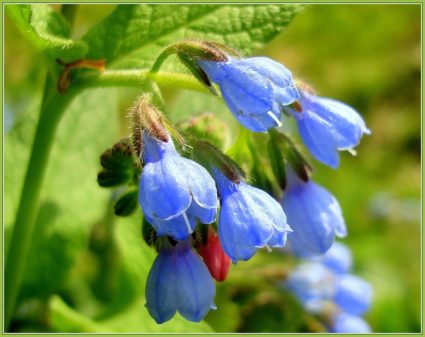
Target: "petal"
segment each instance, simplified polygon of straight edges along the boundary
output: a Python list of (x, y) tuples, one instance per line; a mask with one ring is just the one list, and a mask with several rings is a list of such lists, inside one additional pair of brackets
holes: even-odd
[(166, 156), (161, 160), (154, 163), (147, 163), (142, 172), (139, 188), (139, 202), (146, 215), (151, 218), (159, 218), (165, 220), (170, 219), (177, 216), (187, 209), (190, 205), (192, 200), (187, 182), (188, 178), (188, 172), (184, 170), (185, 166), (181, 164), (181, 158), (176, 156)]
[(285, 106), (290, 104), (297, 100), (300, 96), (298, 91), (294, 84), (293, 85), (283, 88), (275, 88), (275, 99), (280, 105), (284, 105)]
[(334, 242), (331, 248), (323, 255), (314, 258), (314, 261), (318, 261), (337, 274), (345, 274), (349, 272), (352, 266), (352, 255), (349, 249), (343, 244), (339, 242)]
[(191, 160), (185, 158), (181, 158), (182, 169), (184, 166), (184, 172), (188, 178), (187, 183), (189, 187), (193, 197), (197, 204), (204, 208), (218, 208), (218, 203), (217, 192), (215, 183), (213, 179), (206, 169), (197, 163)]
[(220, 217), (219, 222), (225, 222), (230, 229), (226, 231), (242, 245), (246, 245), (259, 247), (263, 247), (271, 236), (273, 229), (272, 220), (267, 212), (268, 207), (267, 202), (268, 200), (264, 197), (263, 193), (269, 196), (264, 192), (243, 183), (240, 183), (236, 192), (222, 199), (222, 206), (220, 212)]
[(147, 132), (143, 132), (143, 145), (144, 143), (143, 156), (145, 162), (149, 163), (153, 163), (158, 161), (162, 159), (166, 155), (174, 155), (179, 156), (175, 148), (171, 137), (170, 136), (168, 142), (163, 142), (152, 137)]
[(246, 261), (253, 257), (257, 251), (257, 247), (250, 245), (245, 245), (239, 242), (237, 234), (237, 231), (232, 230), (232, 219), (228, 219), (223, 216), (220, 211), (219, 221), (218, 232), (221, 244), (225, 252), (231, 259), (234, 264), (236, 264), (238, 260)]
[(287, 239), (277, 233), (273, 236), (276, 231), (281, 233), (286, 232), (291, 230), (286, 222), (286, 217), (280, 204), (264, 191), (241, 182), (238, 186), (237, 190), (229, 195), (222, 196), (222, 205), (219, 218), (219, 235), (224, 250), (232, 259), (234, 263), (237, 260), (246, 260), (250, 258), (255, 254), (256, 248), (264, 247), (270, 241), (272, 245), (281, 245)]
[(160, 324), (169, 320), (174, 316), (177, 310), (174, 287), (175, 283), (175, 273), (173, 272), (172, 259), (170, 259), (171, 251), (163, 251), (157, 256), (149, 273), (146, 285), (146, 306), (150, 314), (158, 324)]
[(244, 114), (242, 114), (237, 106), (233, 104), (232, 100), (230, 98), (230, 93), (226, 92), (227, 91), (222, 91), (222, 95), (234, 117), (238, 120), (238, 122), (246, 128), (254, 132), (267, 132), (267, 128), (256, 118), (252, 116), (248, 116)]
[(308, 310), (314, 311), (318, 309), (327, 301), (330, 301), (335, 291), (335, 280), (333, 274), (324, 266), (318, 263), (302, 263), (291, 273), (285, 284), (288, 289), (293, 293)]
[(262, 125), (264, 129), (268, 130), (269, 129), (277, 126), (281, 126), (282, 124), (280, 120), (281, 115), (279, 109), (274, 109), (276, 110), (271, 110), (266, 112), (266, 113), (256, 116), (252, 117), (253, 118), (261, 125)]
[(316, 198), (321, 201), (324, 209), (327, 209), (326, 213), (329, 223), (333, 225), (335, 229), (335, 234), (339, 237), (344, 237), (347, 235), (347, 231), (341, 208), (338, 202), (334, 196), (322, 187), (312, 182), (312, 187), (311, 189), (314, 196), (311, 196)]
[(192, 250), (191, 246), (185, 242), (179, 244), (176, 262), (176, 266), (175, 270), (176, 274), (175, 297), (179, 312), (182, 316), (191, 321), (198, 322), (203, 319), (210, 309), (214, 306), (215, 286), (211, 276), (207, 268), (198, 255)]
[(240, 68), (252, 69), (266, 78), (271, 81), (274, 85), (282, 88), (293, 85), (292, 76), (291, 72), (282, 64), (273, 60), (269, 58), (263, 57), (251, 57), (253, 58), (248, 58), (237, 60), (237, 63)]
[(360, 317), (352, 315), (345, 313), (340, 313), (334, 318), (334, 322), (330, 332), (339, 333), (364, 333), (364, 334), (372, 332), (370, 327), (366, 321)]
[(272, 83), (266, 78), (240, 60), (236, 59), (230, 59), (226, 62), (201, 61), (199, 64), (213, 82), (217, 83), (220, 87), (223, 97), (228, 105), (233, 107), (232, 112), (235, 116), (239, 115), (258, 114), (268, 111), (271, 107), (273, 95)]
[(207, 75), (211, 82), (217, 83), (221, 81), (225, 76), (225, 74), (227, 70), (226, 62), (201, 61), (198, 61), (198, 64)]
[(341, 102), (332, 99), (320, 97), (315, 97), (311, 99), (313, 103), (311, 109), (323, 119), (327, 120), (331, 126), (339, 149), (349, 149), (357, 146), (363, 133), (370, 134), (370, 130), (368, 130), (361, 116), (351, 107)]
[(149, 218), (146, 214), (146, 220), (154, 227), (156, 231), (158, 236), (166, 236), (164, 235), (172, 236), (176, 240), (185, 240), (194, 231), (196, 226), (196, 222), (195, 218), (188, 215), (188, 212), (183, 212), (183, 213), (169, 220), (162, 220), (158, 218)]
[(287, 234), (286, 232), (282, 232), (275, 230), (274, 229), (272, 236), (267, 243), (270, 247), (281, 247), (285, 246), (287, 238)]
[(337, 168), (339, 164), (339, 155), (337, 151), (337, 145), (331, 131), (330, 132), (331, 125), (317, 115), (305, 111), (303, 119), (297, 119), (298, 130), (305, 145), (311, 154), (319, 161), (333, 168)]
[(321, 191), (316, 189), (312, 182), (308, 182), (290, 189), (286, 192), (283, 198), (282, 203), (283, 208), (287, 216), (288, 222), (294, 231), (289, 237), (291, 247), (296, 255), (301, 256), (307, 256), (311, 254), (320, 254), (326, 252), (331, 246), (334, 240), (335, 228), (333, 224), (329, 222), (328, 205), (321, 200), (321, 194), (316, 192)]
[(277, 102), (283, 105), (287, 105), (293, 102), (299, 98), (298, 90), (296, 89), (293, 81), (291, 72), (283, 65), (271, 59), (263, 57), (256, 57), (240, 60), (240, 64), (255, 69), (258, 73), (262, 75), (273, 83), (274, 96)]
[(265, 78), (253, 72), (249, 72), (249, 75), (243, 72), (238, 73), (232, 68), (232, 72), (227, 74), (228, 77), (219, 84), (222, 93), (226, 92), (226, 96), (223, 95), (227, 104), (235, 107), (237, 109), (233, 113), (237, 115), (241, 114), (247, 116), (253, 116), (265, 113), (272, 108), (274, 94), (271, 82), (266, 81)]
[(372, 300), (373, 292), (371, 287), (369, 283), (359, 277), (352, 275), (342, 275), (338, 282), (334, 299), (335, 303), (344, 311), (351, 314), (358, 315), (364, 314), (369, 308), (371, 304)]
[(217, 212), (217, 208), (206, 208), (202, 207), (194, 200), (191, 205), (187, 212), (189, 216), (190, 217), (197, 220), (203, 224), (210, 224), (214, 222), (216, 218)]

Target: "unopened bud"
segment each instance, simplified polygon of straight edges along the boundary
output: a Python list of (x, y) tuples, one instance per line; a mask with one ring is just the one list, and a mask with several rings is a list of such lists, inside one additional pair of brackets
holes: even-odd
[(207, 140), (221, 148), (225, 145), (229, 136), (228, 128), (226, 124), (219, 119), (213, 114), (208, 112), (205, 112), (182, 122), (178, 124), (178, 128), (182, 130), (182, 132), (192, 136), (196, 136), (198, 138)]
[(165, 125), (165, 119), (160, 111), (156, 107), (152, 105), (147, 95), (141, 95), (138, 99), (132, 109), (130, 110), (129, 117), (131, 124), (132, 141), (134, 150), (139, 158), (143, 148), (143, 132), (145, 131), (150, 134), (154, 138), (166, 143), (169, 138)]
[(225, 253), (223, 250), (218, 237), (216, 233), (209, 227), (208, 240), (206, 245), (202, 245), (199, 249), (199, 253), (202, 257), (207, 267), (214, 279), (218, 281), (224, 281), (226, 278), (230, 267), (231, 261), (229, 257)]

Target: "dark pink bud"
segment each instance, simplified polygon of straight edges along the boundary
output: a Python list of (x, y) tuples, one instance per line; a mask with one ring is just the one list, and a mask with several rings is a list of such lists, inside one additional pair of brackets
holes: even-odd
[(215, 233), (210, 229), (209, 231), (207, 244), (200, 247), (199, 252), (203, 259), (205, 263), (213, 278), (218, 281), (223, 281), (226, 279), (229, 269), (231, 261), (229, 257), (225, 253), (223, 250), (218, 237), (216, 233)]

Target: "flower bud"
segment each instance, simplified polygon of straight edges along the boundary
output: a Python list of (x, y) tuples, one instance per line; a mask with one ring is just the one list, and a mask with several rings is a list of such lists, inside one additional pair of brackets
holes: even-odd
[(208, 234), (208, 240), (206, 245), (202, 245), (199, 249), (199, 253), (202, 257), (208, 269), (215, 280), (219, 281), (223, 281), (226, 279), (230, 266), (231, 260), (225, 253), (221, 245), (218, 237), (210, 227)]

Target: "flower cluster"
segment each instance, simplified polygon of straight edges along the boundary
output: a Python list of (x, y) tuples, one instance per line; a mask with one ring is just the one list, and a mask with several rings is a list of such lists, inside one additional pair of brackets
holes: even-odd
[(369, 283), (357, 276), (350, 274), (352, 262), (351, 253), (345, 245), (335, 242), (333, 246), (323, 255), (313, 257), (299, 265), (291, 274), (288, 279), (284, 282), (283, 287), (290, 290), (298, 299), (307, 310), (315, 314), (322, 314), (326, 324), (330, 332), (343, 333), (366, 333), (371, 331), (369, 326), (361, 317), (369, 308), (372, 302), (373, 292)]
[[(154, 229), (158, 237), (169, 237), (172, 241), (159, 248), (159, 253), (149, 274), (146, 289), (148, 311), (159, 324), (172, 318), (177, 311), (187, 319), (196, 322), (203, 318), (212, 307), (215, 290), (211, 276), (220, 282), (226, 277), (230, 259), (235, 263), (239, 260), (249, 260), (260, 247), (282, 247), (286, 244), (287, 233), (292, 231), (286, 222), (286, 216), (280, 204), (267, 193), (246, 183), (240, 175), (233, 181), (216, 167), (211, 167), (212, 177), (205, 168), (194, 161), (182, 157), (177, 151), (170, 136), (166, 141), (157, 138), (145, 129), (142, 136), (144, 147), (142, 154), (144, 165), (139, 184), (139, 201), (146, 219)], [(192, 250), (192, 236), (199, 222), (203, 227), (216, 221), (219, 194), (220, 208), (218, 220), (218, 241), (210, 226), (206, 245), (202, 245), (199, 250), (200, 256)], [(196, 291), (200, 287), (208, 288), (207, 292)]]
[[(336, 168), (339, 163), (338, 150), (348, 150), (353, 152), (363, 134), (370, 133), (361, 117), (355, 110), (340, 102), (317, 96), (303, 84), (294, 80), (291, 73), (285, 66), (265, 57), (242, 58), (225, 46), (205, 41), (182, 41), (165, 49), (150, 71), (154, 73), (169, 54), (175, 53), (192, 74), (214, 93), (217, 85), (230, 111), (240, 124), (251, 131), (269, 133), (269, 160), (284, 197), (272, 193), (277, 190), (260, 184), (252, 185), (234, 161), (204, 139), (188, 138), (191, 151), (184, 151), (185, 140), (157, 108), (145, 97), (141, 98), (132, 111), (133, 132), (132, 137), (140, 174), (138, 185), (138, 202), (144, 214), (144, 220), (155, 238), (150, 243), (156, 247), (158, 253), (148, 277), (146, 288), (147, 310), (159, 324), (169, 320), (178, 312), (187, 319), (198, 323), (214, 306), (215, 286), (213, 280), (222, 281), (227, 277), (231, 262), (246, 261), (253, 257), (259, 248), (285, 247), (288, 240), (291, 251), (299, 257), (309, 257), (325, 253), (332, 245), (336, 236), (344, 237), (347, 232), (341, 209), (336, 199), (325, 189), (310, 179), (310, 166), (284, 132), (275, 130), (292, 117), (297, 123), (300, 136), (312, 156), (324, 164)], [(318, 290), (314, 287), (298, 286), (304, 292), (300, 297), (312, 308), (317, 308), (324, 299), (333, 301), (343, 310), (345, 315), (362, 313), (356, 302), (359, 283), (349, 275), (325, 266), (330, 255), (326, 255), (326, 261), (311, 263), (294, 272), (292, 279), (307, 273), (317, 277), (327, 274), (333, 281)], [(337, 316), (334, 327), (350, 324), (350, 316)], [(127, 210), (122, 204), (135, 193), (130, 193), (118, 208)]]

